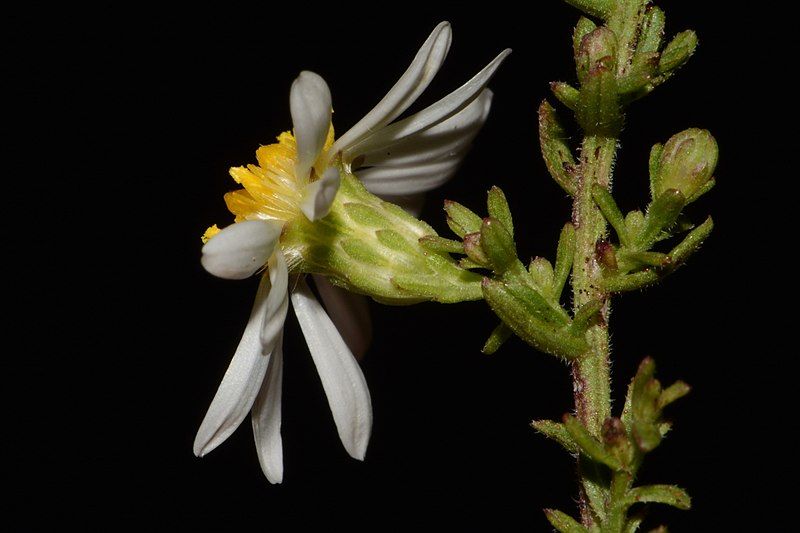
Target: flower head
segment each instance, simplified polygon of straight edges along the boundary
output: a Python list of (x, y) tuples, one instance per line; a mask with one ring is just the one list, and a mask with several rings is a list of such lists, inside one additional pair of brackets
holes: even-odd
[[(450, 47), (451, 34), (449, 23), (440, 23), (425, 42), (406, 71), (390, 91), (364, 118), (336, 141), (331, 121), (331, 94), (325, 81), (317, 74), (303, 71), (292, 85), (289, 101), (294, 130), (280, 135), (276, 144), (260, 147), (256, 153), (257, 165), (231, 168), (231, 176), (244, 188), (227, 194), (224, 199), (236, 222), (221, 231), (212, 225), (204, 236), (202, 264), (210, 273), (228, 279), (243, 279), (265, 269), (244, 335), (197, 434), (193, 451), (201, 457), (215, 448), (233, 432), (250, 412), (261, 466), (270, 482), (281, 482), (283, 473), (282, 459), (280, 397), (282, 374), (282, 331), (290, 297), (325, 391), (341, 441), (351, 457), (364, 458), (371, 430), (372, 412), (368, 387), (352, 351), (364, 351), (369, 328), (358, 327), (358, 316), (364, 317), (363, 307), (344, 291), (315, 275), (318, 287), (334, 319), (326, 313), (301, 277), (289, 296), (289, 274), (308, 272), (329, 273), (326, 265), (304, 270), (301, 266), (316, 264), (297, 242), (297, 234), (325, 248), (329, 236), (350, 232), (343, 221), (372, 216), (363, 212), (374, 207), (336, 198), (344, 182), (347, 193), (369, 204), (372, 193), (412, 205), (419, 194), (436, 187), (451, 177), (488, 114), (492, 94), (484, 87), (509, 51), (504, 51), (466, 84), (427, 108), (403, 120), (393, 122), (422, 94), (438, 71)], [(403, 249), (404, 231), (410, 234), (407, 242), (415, 242), (428, 231), (426, 225), (412, 218), (402, 221), (403, 231), (372, 232), (388, 246)], [(401, 290), (387, 280), (378, 292), (359, 285), (359, 291), (389, 300)], [(358, 239), (350, 239), (341, 246), (352, 257), (360, 258), (371, 253)], [(436, 268), (448, 268), (477, 286), (477, 277), (440, 258)], [(346, 217), (330, 213), (335, 205), (350, 213)], [(387, 216), (399, 221), (396, 212)], [(350, 274), (343, 272), (339, 284)]]

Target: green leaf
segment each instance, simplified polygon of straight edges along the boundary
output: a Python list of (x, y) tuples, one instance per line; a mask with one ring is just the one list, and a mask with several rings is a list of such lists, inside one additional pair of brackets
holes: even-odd
[(579, 55), (581, 46), (585, 37), (597, 28), (597, 25), (591, 20), (585, 17), (580, 17), (573, 32), (573, 55), (576, 59)]
[(481, 242), (481, 233), (479, 232), (465, 234), (463, 242), (464, 251), (470, 260), (483, 268), (487, 268), (491, 265), (489, 259)]
[(696, 50), (698, 43), (698, 38), (694, 31), (688, 30), (676, 35), (663, 51), (659, 64), (659, 71), (663, 74), (669, 74), (685, 64), (690, 58)]
[(516, 252), (516, 247), (513, 238), (503, 223), (492, 217), (487, 217), (483, 222), (480, 235), (480, 243), (493, 269), (496, 273), (501, 275), (507, 271), (513, 265), (519, 263)]
[(559, 533), (588, 533), (588, 531), (585, 527), (568, 515), (558, 510), (552, 509), (545, 509), (544, 511), (549, 522)]
[(552, 294), (555, 300), (559, 300), (564, 287), (570, 274), (574, 258), (576, 242), (576, 235), (574, 225), (568, 222), (563, 227), (559, 237), (554, 274)]
[(540, 257), (536, 257), (530, 263), (528, 270), (531, 280), (538, 291), (548, 298), (552, 297), (552, 289), (554, 282), (554, 272), (553, 267), (547, 259)]
[(500, 323), (492, 332), (481, 350), (483, 354), (492, 355), (512, 336), (513, 332), (504, 323)]
[(605, 187), (595, 184), (592, 187), (592, 196), (605, 218), (614, 229), (621, 243), (626, 246), (630, 245), (630, 241), (624, 217), (616, 202), (610, 192)]
[(619, 104), (617, 83), (614, 71), (610, 64), (600, 64), (591, 70), (585, 78), (580, 91), (580, 97), (576, 114), (577, 121), (586, 134), (613, 138), (617, 137), (622, 128), (623, 118)]
[(685, 239), (670, 252), (670, 259), (673, 264), (671, 268), (676, 268), (692, 255), (709, 236), (714, 226), (712, 218), (708, 217), (705, 222), (690, 232)]
[(459, 236), (463, 238), (467, 234), (479, 232), (482, 224), (482, 218), (464, 206), (454, 201), (445, 200), (444, 204), (444, 208), (447, 214), (447, 223), (451, 230)]
[(634, 459), (634, 449), (628, 437), (628, 434), (625, 426), (619, 418), (611, 417), (604, 422), (602, 429), (603, 442), (606, 448), (626, 469), (630, 469)]
[(571, 326), (571, 329), (574, 335), (584, 334), (598, 316), (600, 312), (605, 304), (605, 299), (600, 298), (596, 299), (593, 299), (582, 306), (576, 313)]
[(570, 195), (574, 195), (577, 189), (577, 183), (575, 175), (576, 162), (567, 143), (568, 135), (559, 121), (554, 108), (545, 100), (539, 107), (539, 131), (541, 150), (548, 170), (555, 181)]
[(607, 18), (611, 12), (613, 5), (613, 0), (565, 0), (567, 3), (591, 16), (603, 19)]
[(655, 242), (662, 232), (669, 229), (674, 225), (686, 203), (686, 199), (680, 191), (675, 189), (667, 189), (650, 204), (645, 220), (645, 225), (633, 246), (636, 250), (647, 250)]
[(636, 533), (644, 519), (644, 514), (637, 514), (628, 519), (623, 529), (623, 533)]
[(437, 235), (430, 235), (420, 238), (419, 241), (420, 245), (426, 249), (435, 252), (443, 253), (464, 254), (464, 248), (462, 242), (444, 238)]
[(657, 191), (661, 191), (660, 182), (660, 166), (664, 148), (664, 144), (658, 143), (653, 145), (650, 152), (649, 161), (650, 195), (653, 200), (658, 195)]
[(551, 82), (550, 88), (554, 96), (564, 105), (568, 108), (573, 111), (577, 109), (579, 97), (579, 91), (567, 83), (561, 82)]
[(487, 202), (488, 212), (491, 217), (500, 221), (511, 236), (513, 237), (514, 233), (513, 220), (506, 197), (500, 188), (494, 186), (489, 190)]
[(618, 458), (608, 451), (601, 442), (594, 437), (589, 432), (577, 418), (571, 415), (565, 415), (563, 421), (566, 428), (569, 434), (579, 447), (582, 453), (591, 459), (607, 466), (613, 470), (621, 470), (623, 467)]
[(459, 267), (466, 270), (473, 269), (483, 269), (487, 268), (485, 265), (477, 263), (469, 258), (467, 257), (459, 259), (458, 263)]
[(563, 423), (547, 420), (539, 420), (531, 422), (531, 426), (538, 432), (562, 445), (569, 453), (576, 454), (580, 452), (580, 448), (569, 433)]
[(651, 54), (659, 51), (664, 37), (665, 19), (665, 14), (659, 7), (649, 7), (643, 19), (634, 60), (635, 63), (638, 57)]
[(509, 293), (526, 303), (534, 314), (540, 319), (553, 324), (559, 327), (566, 327), (570, 325), (570, 319), (569, 315), (560, 305), (548, 299), (538, 290), (525, 280), (515, 279), (506, 281), (505, 286)]
[(682, 381), (677, 381), (662, 391), (658, 401), (658, 405), (659, 409), (663, 409), (668, 405), (687, 395), (691, 391), (691, 387)]
[(659, 503), (669, 505), (683, 510), (687, 510), (691, 508), (691, 497), (682, 489), (673, 485), (649, 485), (635, 488), (629, 491), (626, 499), (630, 504), (641, 503)]
[[(586, 352), (587, 346), (585, 339), (573, 337), (563, 327), (549, 323), (540, 318), (542, 311), (542, 298), (537, 302), (533, 302), (524, 296), (520, 297), (519, 290), (516, 294), (504, 283), (484, 278), (482, 285), (484, 298), (495, 313), (518, 336), (528, 344), (546, 353), (569, 359), (573, 359)], [(533, 289), (528, 289), (527, 297), (534, 293)]]

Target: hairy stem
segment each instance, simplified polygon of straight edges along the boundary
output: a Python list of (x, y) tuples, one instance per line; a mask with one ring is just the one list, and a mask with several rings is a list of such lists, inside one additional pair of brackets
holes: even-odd
[[(573, 220), (576, 230), (576, 246), (572, 279), (574, 311), (590, 301), (599, 299), (604, 302), (600, 321), (587, 332), (588, 350), (571, 364), (577, 416), (586, 428), (599, 439), (603, 423), (611, 414), (608, 320), (610, 312), (610, 302), (600, 283), (601, 270), (596, 254), (597, 244), (606, 237), (607, 230), (606, 223), (592, 196), (592, 188), (594, 184), (609, 189), (617, 143), (617, 139), (588, 135), (582, 143), (580, 177), (573, 207)], [(599, 490), (596, 479), (580, 467), (583, 490), (582, 499), (594, 499), (593, 494)], [(590, 513), (586, 511), (588, 502), (582, 501), (584, 525), (591, 525), (592, 520)]]

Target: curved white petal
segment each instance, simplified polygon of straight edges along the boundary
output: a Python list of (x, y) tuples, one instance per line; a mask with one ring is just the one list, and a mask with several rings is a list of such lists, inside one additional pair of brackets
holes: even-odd
[(242, 338), (227, 370), (196, 435), (193, 448), (195, 455), (202, 457), (214, 449), (232, 434), (250, 410), (261, 387), (270, 359), (270, 352), (275, 346), (265, 349), (261, 341), (261, 332), (266, 319), (278, 320), (282, 324), (285, 319), (285, 305), (283, 315), (275, 312), (276, 300), (282, 300), (271, 290), (268, 276), (262, 276), (251, 315)]
[(314, 281), (329, 316), (356, 359), (360, 360), (368, 349), (372, 339), (372, 325), (367, 300), (364, 296), (350, 292), (334, 285), (325, 277), (321, 275), (313, 275)]
[(301, 281), (291, 297), (295, 312), (315, 363), (333, 415), (341, 441), (349, 454), (356, 459), (363, 460), (370, 436), (372, 424), (372, 411), (370, 395), (364, 376), (357, 362), (331, 320), (313, 295), (305, 282)]
[(257, 452), (262, 471), (271, 483), (281, 483), (283, 478), (283, 458), (282, 441), (280, 432), (281, 424), (281, 394), (283, 369), (282, 330), (272, 353), (268, 369), (260, 390), (252, 408), (251, 417)]
[(464, 153), (459, 153), (456, 157), (407, 167), (373, 167), (359, 171), (357, 175), (368, 190), (374, 194), (381, 196), (386, 195), (406, 195), (428, 191), (440, 186), (448, 180), (458, 168)]
[(307, 185), (304, 191), (304, 197), (300, 207), (302, 211), (309, 220), (315, 221), (325, 217), (330, 211), (333, 202), (340, 186), (340, 176), (338, 170), (334, 167), (329, 167), (321, 179), (315, 181)]
[(312, 167), (323, 148), (329, 130), (331, 118), (331, 95), (327, 84), (322, 77), (315, 73), (308, 71), (303, 71), (293, 82), (290, 94), (290, 108), (297, 147), (297, 160), (295, 168), (296, 176), (299, 180), (306, 180)]
[(442, 22), (437, 26), (426, 40), (405, 72), (379, 103), (356, 124), (335, 142), (331, 150), (332, 154), (346, 150), (391, 122), (410, 106), (428, 86), (440, 68), (449, 50), (452, 37), (451, 29), (448, 22)]
[(416, 194), (402, 195), (383, 194), (377, 195), (382, 199), (399, 206), (416, 218), (419, 218), (425, 203), (425, 193), (414, 193)]
[[(410, 136), (392, 145), (362, 154), (363, 160), (360, 164), (361, 167), (381, 166), (404, 167), (417, 165), (454, 156), (462, 153), (471, 143), (484, 124), (490, 112), (493, 95), (491, 90), (485, 88), (475, 100), (459, 112), (443, 122)], [(359, 169), (354, 169), (357, 174)]]
[(478, 97), (504, 59), (510, 54), (511, 50), (507, 48), (470, 80), (459, 88), (425, 109), (403, 120), (390, 125), (356, 144), (349, 146), (348, 152), (352, 160), (361, 155), (392, 145), (408, 137), (444, 121), (456, 114), (470, 104), (474, 99)]
[(248, 277), (264, 266), (274, 249), (279, 239), (282, 229), (282, 223), (256, 220), (240, 222), (230, 225), (213, 237), (203, 246), (202, 251), (201, 263), (208, 272), (216, 276), (227, 279), (243, 279)]
[(272, 287), (267, 298), (267, 309), (260, 334), (260, 340), (265, 353), (270, 352), (281, 337), (288, 308), (288, 268), (281, 250), (271, 256), (268, 262), (269, 270), (269, 279)]

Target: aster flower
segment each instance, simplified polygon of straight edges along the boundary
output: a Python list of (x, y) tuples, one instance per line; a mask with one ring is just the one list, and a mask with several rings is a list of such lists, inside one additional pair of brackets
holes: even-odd
[(364, 458), (372, 426), (372, 408), (366, 381), (353, 354), (364, 350), (368, 341), (357, 315), (366, 315), (358, 300), (320, 276), (315, 276), (319, 291), (337, 324), (326, 313), (302, 277), (289, 295), (289, 275), (304, 259), (299, 251), (286, 242), (287, 228), (305, 224), (312, 232), (321, 231), (342, 183), (342, 175), (351, 180), (354, 174), (370, 192), (411, 209), (420, 195), (450, 179), (488, 114), (492, 94), (484, 87), (509, 51), (504, 51), (466, 84), (427, 108), (403, 120), (394, 122), (426, 89), (443, 62), (451, 42), (450, 24), (440, 23), (425, 42), (406, 71), (390, 91), (363, 119), (335, 141), (331, 120), (331, 94), (325, 81), (315, 73), (302, 72), (292, 85), (289, 99), (294, 133), (281, 133), (276, 144), (260, 147), (256, 153), (258, 164), (230, 169), (233, 179), (244, 187), (225, 196), (227, 206), (236, 216), (236, 222), (221, 231), (214, 226), (205, 233), (202, 264), (211, 274), (228, 279), (243, 279), (265, 269), (243, 337), (197, 434), (194, 445), (195, 454), (202, 457), (227, 439), (250, 412), (260, 464), (269, 482), (281, 483), (283, 474), (281, 433), (282, 332), (290, 298), (319, 374), (342, 443), (349, 454), (359, 460)]

